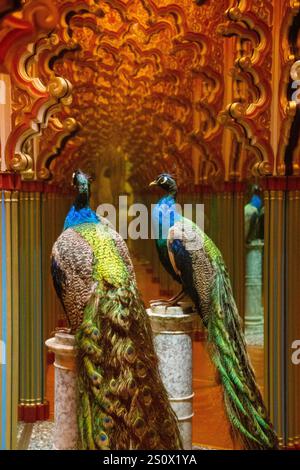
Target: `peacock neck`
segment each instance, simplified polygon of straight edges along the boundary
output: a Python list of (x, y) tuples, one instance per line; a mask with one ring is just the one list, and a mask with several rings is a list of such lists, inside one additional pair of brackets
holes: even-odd
[(89, 197), (88, 193), (79, 193), (76, 198), (74, 202), (74, 206), (77, 211), (78, 209), (78, 211), (84, 208), (89, 208)]
[(74, 227), (81, 224), (88, 223), (99, 223), (100, 220), (95, 212), (90, 208), (88, 195), (85, 193), (80, 193), (76, 198), (65, 220), (64, 226), (64, 230), (68, 228)]
[(170, 207), (171, 206), (176, 204), (176, 194), (172, 194), (168, 193), (161, 198), (159, 200), (157, 203), (158, 206), (161, 206), (165, 204)]
[(153, 226), (155, 233), (155, 237), (158, 245), (161, 246), (165, 244), (168, 236), (169, 229), (180, 219), (180, 215), (177, 210), (176, 205), (176, 196), (172, 194), (167, 194), (162, 197), (157, 203), (154, 208), (152, 217), (153, 219)]

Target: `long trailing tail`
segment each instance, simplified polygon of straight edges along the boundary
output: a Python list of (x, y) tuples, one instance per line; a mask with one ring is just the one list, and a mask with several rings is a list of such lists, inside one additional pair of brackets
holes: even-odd
[(216, 273), (212, 290), (212, 313), (209, 317), (207, 323), (209, 346), (212, 360), (218, 370), (221, 382), (223, 386), (225, 406), (232, 428), (233, 433), (242, 440), (245, 449), (278, 449), (278, 440), (271, 423), (255, 378), (254, 372), (250, 363), (240, 319), (232, 292), (230, 281), (225, 265), (221, 262), (215, 265)]
[(83, 449), (121, 450), (138, 449), (166, 449), (171, 450), (182, 449), (176, 418), (168, 402), (168, 398), (158, 373), (158, 362), (154, 350), (150, 325), (146, 312), (134, 284), (128, 287), (110, 287), (104, 291), (96, 286), (84, 313), (84, 318), (76, 336), (78, 352), (78, 422), (81, 445)]

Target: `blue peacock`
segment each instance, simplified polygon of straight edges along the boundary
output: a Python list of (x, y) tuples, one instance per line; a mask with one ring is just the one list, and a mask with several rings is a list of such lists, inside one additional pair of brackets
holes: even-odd
[(182, 290), (173, 298), (165, 302), (165, 306), (175, 304), (186, 294), (191, 298), (207, 332), (208, 347), (211, 358), (217, 370), (223, 389), (225, 407), (234, 436), (241, 440), (245, 449), (276, 449), (278, 445), (277, 437), (270, 422), (247, 352), (241, 322), (233, 295), (229, 276), (222, 255), (211, 239), (192, 222), (181, 215), (176, 205), (177, 185), (175, 179), (167, 173), (162, 173), (149, 185), (164, 189), (165, 194), (155, 205), (152, 215), (156, 237), (156, 245), (161, 263), (171, 276), (182, 286)]
[(90, 185), (90, 177), (79, 170), (73, 175), (73, 182), (78, 194), (66, 218), (63, 232), (54, 243), (51, 259), (51, 268), (54, 285), (63, 306), (70, 328), (71, 333), (75, 334), (77, 350), (78, 374), (77, 384), (78, 392), (78, 424), (80, 439), (79, 447), (83, 449), (114, 450), (145, 449), (182, 449), (176, 417), (169, 404), (167, 395), (158, 372), (158, 360), (154, 350), (150, 323), (137, 288), (133, 267), (126, 245), (122, 238), (104, 218), (99, 218), (89, 207)]

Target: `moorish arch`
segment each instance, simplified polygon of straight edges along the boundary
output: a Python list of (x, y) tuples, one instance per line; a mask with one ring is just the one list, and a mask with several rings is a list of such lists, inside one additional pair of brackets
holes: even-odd
[[(63, 312), (54, 294), (48, 267), (49, 254), (54, 240), (60, 232), (67, 209), (73, 196), (72, 173), (78, 168), (91, 173), (96, 183), (105, 179), (106, 191), (95, 190), (93, 194), (95, 207), (103, 197), (111, 200), (130, 189), (132, 198), (149, 206), (154, 200), (147, 191), (147, 184), (161, 172), (174, 172), (180, 181), (181, 202), (204, 203), (207, 231), (223, 252), (230, 273), (239, 310), (244, 317), (246, 256), (244, 240), (244, 209), (249, 190), (254, 184), (260, 186), (265, 212), (265, 235), (263, 281), (264, 329), (264, 394), (283, 447), (299, 447), (300, 417), (293, 409), (300, 386), (298, 369), (290, 361), (290, 345), (300, 334), (297, 319), (297, 266), (300, 256), (297, 228), (299, 209), (299, 102), (292, 99), (293, 82), (299, 80), (299, 66), (291, 67), (299, 62), (299, 2), (290, 0), (224, 0), (220, 1), (166, 0), (37, 0), (7, 1), (0, 7), (0, 101), (1, 193), (2, 229), (1, 254), (3, 262), (1, 284), (7, 295), (2, 297), (0, 331), (5, 331), (7, 366), (1, 378), (4, 383), (0, 404), (6, 426), (2, 431), (2, 448), (16, 448), (16, 418), (29, 422), (47, 418), (49, 414), (45, 376), (47, 358), (42, 342), (58, 326), (63, 325)], [(160, 281), (162, 293), (173, 288), (159, 267), (151, 242), (136, 241), (130, 245), (136, 255), (146, 259), (153, 280)], [(288, 284), (284, 282), (286, 275), (292, 281)]]

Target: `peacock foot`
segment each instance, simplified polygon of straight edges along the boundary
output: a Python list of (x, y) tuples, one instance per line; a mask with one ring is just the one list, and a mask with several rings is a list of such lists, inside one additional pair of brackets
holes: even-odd
[(71, 328), (67, 327), (56, 327), (54, 331), (53, 331), (51, 335), (53, 336), (57, 333), (60, 333), (71, 334)]

